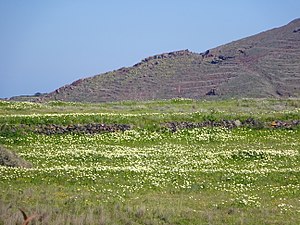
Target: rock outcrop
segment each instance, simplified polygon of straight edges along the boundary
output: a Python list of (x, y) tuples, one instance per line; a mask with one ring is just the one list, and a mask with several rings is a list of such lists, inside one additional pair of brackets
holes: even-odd
[(9, 150), (2, 146), (0, 146), (0, 166), (14, 167), (18, 167), (29, 168), (32, 166), (31, 163), (28, 162), (21, 158), (15, 153)]

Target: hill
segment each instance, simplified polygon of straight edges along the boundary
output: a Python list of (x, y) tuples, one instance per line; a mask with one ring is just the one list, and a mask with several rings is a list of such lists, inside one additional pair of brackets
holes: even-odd
[(120, 69), (73, 82), (72, 84), (63, 86), (52, 92), (35, 98), (44, 101), (54, 100), (88, 102), (104, 102), (130, 100), (141, 100), (183, 98), (201, 99), (205, 98), (220, 99), (235, 97), (250, 97), (254, 98), (273, 97), (300, 97), (300, 19), (296, 19), (284, 26), (270, 30), (199, 53), (195, 53), (188, 50), (184, 50), (156, 55), (146, 58), (131, 67)]

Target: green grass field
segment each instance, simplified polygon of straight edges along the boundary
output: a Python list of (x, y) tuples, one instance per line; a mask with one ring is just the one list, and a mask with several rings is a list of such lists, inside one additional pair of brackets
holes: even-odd
[[(21, 224), (22, 216), (18, 208), (22, 208), (29, 214), (38, 215), (31, 224), (199, 224), (300, 224), (300, 131), (299, 126), (281, 129), (269, 127), (240, 127), (232, 129), (221, 127), (208, 127), (178, 130), (173, 132), (161, 126), (166, 122), (183, 121), (195, 122), (208, 120), (237, 119), (242, 121), (250, 117), (264, 122), (300, 120), (300, 99), (282, 100), (258, 100), (252, 99), (217, 101), (199, 101), (183, 99), (165, 101), (103, 103), (99, 104), (51, 102), (47, 103), (0, 102), (0, 144), (6, 148), (12, 150), (32, 164), (32, 168), (15, 168), (0, 166), (0, 224)], [(22, 126), (33, 127), (43, 124), (82, 124), (95, 123), (119, 123), (132, 125), (132, 129), (122, 132), (91, 134), (72, 133), (49, 135), (38, 134), (21, 128)]]

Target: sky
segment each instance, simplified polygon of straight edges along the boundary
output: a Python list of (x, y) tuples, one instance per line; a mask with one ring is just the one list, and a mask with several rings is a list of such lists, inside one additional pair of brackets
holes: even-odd
[(6, 98), (19, 95), (31, 95), (38, 92), (43, 93), (50, 92), (64, 85), (69, 84), (78, 79), (134, 65), (146, 57), (157, 54), (185, 49), (199, 53), (214, 47), (273, 28), (282, 26), (295, 19), (300, 17), (300, 0), (294, 0), (150, 0), (43, 0), (0, 0), (0, 98)]

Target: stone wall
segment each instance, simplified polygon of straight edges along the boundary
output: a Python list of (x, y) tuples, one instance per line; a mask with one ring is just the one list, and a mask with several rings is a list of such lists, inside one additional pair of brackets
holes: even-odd
[(205, 127), (221, 127), (232, 128), (241, 127), (262, 128), (290, 128), (298, 126), (300, 126), (300, 120), (284, 121), (280, 121), (278, 120), (270, 122), (264, 122), (250, 118), (249, 118), (244, 121), (236, 120), (228, 120), (214, 121), (192, 122), (171, 122), (165, 123), (165, 127), (169, 129), (173, 132), (176, 132), (177, 130), (186, 129), (198, 128)]
[(48, 125), (38, 125), (34, 130), (35, 133), (50, 135), (53, 134), (76, 133), (92, 134), (99, 133), (110, 132), (123, 131), (131, 129), (131, 125), (121, 124), (106, 124), (92, 123), (90, 124), (75, 124), (63, 126), (64, 125), (54, 125), (56, 124)]

